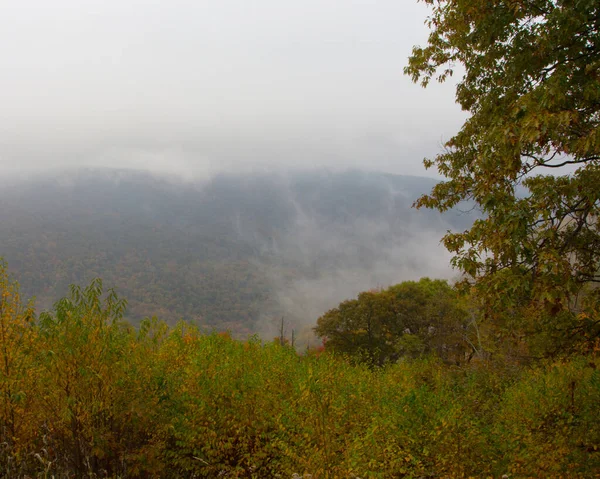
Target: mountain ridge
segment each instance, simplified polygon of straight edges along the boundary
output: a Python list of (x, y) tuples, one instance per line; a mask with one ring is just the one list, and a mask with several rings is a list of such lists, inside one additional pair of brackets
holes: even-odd
[[(43, 309), (64, 294), (69, 283), (85, 283), (98, 275), (130, 302), (129, 317), (134, 323), (146, 316), (157, 315), (171, 322), (183, 318), (208, 326), (244, 334), (269, 330), (273, 318), (287, 315), (291, 321), (311, 323), (329, 306), (359, 290), (409, 279), (435, 273), (450, 274), (438, 240), (447, 229), (466, 227), (472, 218), (454, 211), (444, 215), (429, 211), (416, 211), (410, 207), (418, 195), (428, 192), (437, 181), (427, 178), (351, 170), (344, 172), (320, 171), (222, 174), (197, 182), (183, 181), (138, 171), (105, 169), (84, 169), (14, 184), (0, 193), (0, 252), (20, 281), (25, 295), (35, 295)], [(324, 297), (304, 306), (312, 294)]]

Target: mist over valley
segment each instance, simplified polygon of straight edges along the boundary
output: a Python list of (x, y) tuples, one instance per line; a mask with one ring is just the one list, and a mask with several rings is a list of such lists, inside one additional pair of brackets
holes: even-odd
[(288, 329), (310, 329), (319, 315), (358, 292), (424, 276), (451, 277), (447, 254), (438, 241), (448, 229), (466, 228), (474, 217), (458, 210), (443, 214), (410, 208), (415, 199), (436, 184), (434, 179), (352, 170), (338, 173), (324, 170), (221, 174), (201, 181), (187, 182), (139, 171), (108, 169), (81, 169), (34, 177), (5, 186), (0, 193), (0, 252), (20, 282), (24, 297), (35, 296), (37, 309), (46, 309), (67, 292), (69, 283), (84, 284), (99, 276), (129, 302), (127, 318), (136, 325), (143, 317), (155, 315), (172, 323), (182, 318), (208, 328), (231, 331), (237, 335), (274, 335), (283, 316)]

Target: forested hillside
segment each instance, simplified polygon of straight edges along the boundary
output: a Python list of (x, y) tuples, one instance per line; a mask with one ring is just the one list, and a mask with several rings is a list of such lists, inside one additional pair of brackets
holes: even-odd
[(371, 287), (384, 286), (417, 276), (448, 274), (446, 258), (437, 242), (444, 231), (468, 226), (474, 217), (460, 212), (419, 214), (411, 209), (412, 202), (436, 183), (428, 179), (352, 171), (344, 173), (321, 172), (221, 175), (202, 182), (191, 183), (152, 176), (148, 173), (114, 170), (79, 170), (12, 184), (6, 183), (0, 191), (0, 252), (20, 280), (24, 295), (36, 297), (39, 308), (46, 308), (66, 293), (69, 283), (84, 284), (99, 276), (129, 300), (128, 317), (135, 323), (147, 316), (156, 315), (170, 322), (182, 319), (243, 334), (268, 330), (283, 314), (292, 322), (311, 324), (317, 316), (343, 299)]

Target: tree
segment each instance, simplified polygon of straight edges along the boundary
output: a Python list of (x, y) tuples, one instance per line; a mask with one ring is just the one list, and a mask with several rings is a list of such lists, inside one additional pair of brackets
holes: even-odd
[(45, 370), (45, 379), (41, 381), (40, 388), (47, 408), (55, 414), (47, 426), (54, 432), (55, 438), (68, 448), (72, 468), (79, 476), (94, 470), (121, 471), (123, 457), (119, 457), (125, 431), (129, 431), (129, 425), (122, 424), (122, 420), (127, 418), (127, 414), (117, 414), (127, 410), (126, 404), (134, 399), (125, 388), (124, 371), (127, 367), (127, 359), (129, 348), (128, 336), (121, 323), (127, 302), (119, 299), (112, 289), (104, 296), (102, 281), (96, 278), (84, 289), (74, 285), (70, 286), (70, 295), (58, 301), (52, 311), (40, 313), (39, 330), (42, 341), (42, 353), (39, 359)]
[[(456, 65), (462, 65), (464, 73), (456, 88), (456, 101), (472, 115), (436, 158), (423, 161), (428, 169), (434, 165), (447, 179), (415, 202), (416, 207), (434, 208), (444, 211), (466, 201), (474, 202), (485, 214), (468, 231), (446, 234), (442, 242), (454, 254), (453, 264), (465, 273), (467, 281), (474, 284), (486, 302), (488, 316), (507, 307), (528, 307), (536, 317), (535, 322), (553, 325), (563, 337), (579, 332), (589, 340), (600, 336), (598, 309), (598, 289), (589, 286), (600, 282), (600, 4), (593, 0), (502, 0), (493, 2), (480, 0), (423, 0), (433, 8), (427, 23), (431, 30), (427, 46), (414, 48), (405, 72), (426, 87), (433, 77), (442, 82), (453, 74)], [(587, 287), (586, 304), (578, 300)]]
[(4, 445), (0, 460), (5, 459), (4, 453), (12, 455), (22, 453), (23, 445), (35, 434), (28, 428), (32, 395), (28, 394), (30, 388), (37, 378), (37, 372), (32, 363), (32, 344), (35, 339), (33, 302), (23, 306), (20, 295), (18, 283), (10, 277), (5, 261), (0, 257), (0, 442)]
[(341, 352), (379, 365), (402, 356), (417, 356), (424, 353), (434, 352), (442, 358), (456, 360), (465, 354), (467, 313), (462, 306), (455, 291), (446, 281), (423, 278), (419, 282), (407, 281), (381, 291), (371, 291), (360, 293), (356, 299), (345, 301), (319, 318), (315, 330), (318, 336), (324, 338), (326, 350)]
[(328, 311), (317, 320), (317, 325), (314, 329), (318, 336), (326, 338), (325, 349), (346, 353), (356, 357), (360, 356), (369, 362), (381, 364), (394, 353), (393, 342), (395, 330), (392, 296), (384, 292), (369, 291), (360, 293), (357, 299), (343, 301), (338, 307)]

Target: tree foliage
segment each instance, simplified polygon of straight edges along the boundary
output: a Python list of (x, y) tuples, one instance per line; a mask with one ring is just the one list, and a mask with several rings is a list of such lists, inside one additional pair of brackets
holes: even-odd
[(419, 281), (407, 281), (381, 291), (371, 291), (360, 293), (356, 299), (343, 301), (338, 307), (327, 312), (317, 320), (316, 333), (325, 340), (325, 349), (360, 357), (375, 364), (382, 364), (388, 361), (397, 359), (401, 356), (413, 357), (434, 352), (444, 359), (458, 360), (468, 348), (467, 333), (468, 315), (456, 292), (446, 281), (423, 278)]
[[(253, 338), (239, 342), (227, 334), (201, 334), (197, 327), (183, 321), (172, 328), (155, 318), (144, 320), (137, 331), (121, 321), (124, 304), (112, 291), (105, 292), (97, 279), (85, 288), (71, 287), (71, 294), (37, 317), (20, 300), (18, 287), (0, 263), (0, 334), (0, 477), (99, 477), (230, 478), (316, 477), (322, 478), (445, 477), (590, 477), (600, 468), (600, 424), (597, 419), (600, 385), (596, 356), (590, 354), (522, 369), (496, 367), (488, 361), (451, 368), (435, 358), (408, 359), (376, 369), (328, 353), (299, 355), (293, 348)], [(402, 327), (431, 320), (451, 298), (452, 289), (443, 281), (426, 280), (405, 283), (368, 297), (367, 306), (385, 292), (403, 305)], [(438, 304), (430, 312), (423, 305)]]
[(432, 160), (425, 160), (426, 167), (436, 166), (447, 179), (417, 201), (416, 206), (446, 210), (466, 200), (474, 201), (484, 213), (484, 219), (477, 220), (470, 230), (445, 235), (444, 244), (455, 255), (453, 263), (474, 280), (490, 307), (489, 313), (518, 303), (533, 304), (540, 321), (550, 321), (560, 313), (570, 317), (568, 321), (560, 321), (563, 336), (583, 326), (587, 339), (597, 337), (600, 331), (595, 292), (588, 290), (586, 306), (575, 301), (585, 284), (600, 283), (600, 3), (592, 0), (571, 1), (555, 0), (423, 0), (433, 9), (427, 22), (431, 30), (427, 46), (414, 48), (405, 72), (425, 87), (433, 78), (443, 82), (456, 71), (464, 72), (456, 88), (456, 101), (471, 115), (456, 135), (446, 142), (444, 151)]
[(29, 303), (25, 308), (21, 301), (18, 284), (9, 277), (5, 262), (0, 258), (0, 442), (18, 450), (19, 440), (29, 440), (26, 430), (26, 418), (32, 398), (30, 392), (36, 378), (36, 371), (32, 365), (31, 354), (32, 344), (35, 340), (33, 303)]

